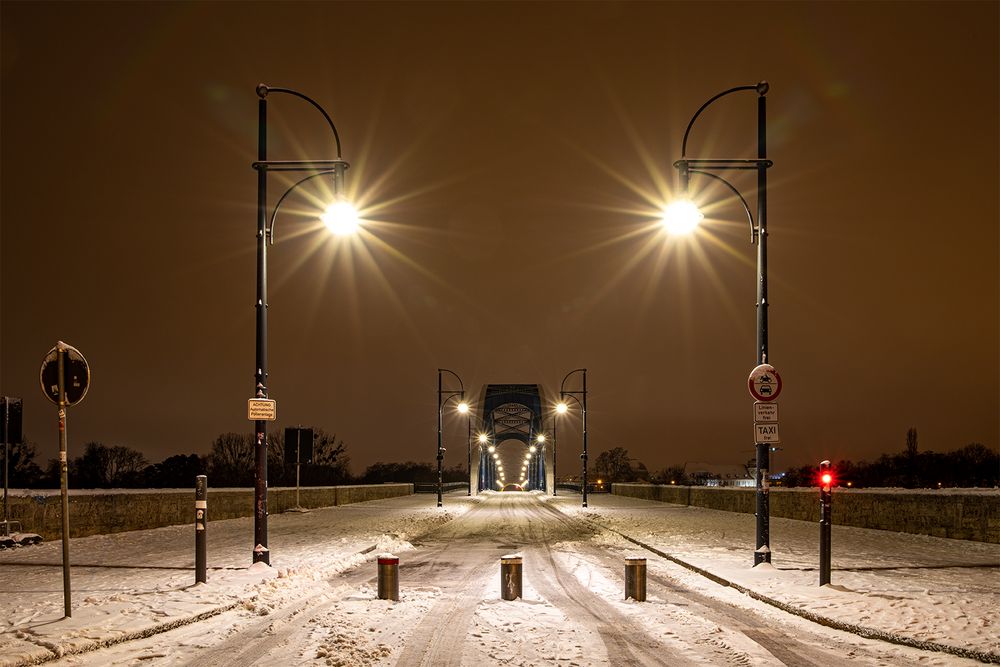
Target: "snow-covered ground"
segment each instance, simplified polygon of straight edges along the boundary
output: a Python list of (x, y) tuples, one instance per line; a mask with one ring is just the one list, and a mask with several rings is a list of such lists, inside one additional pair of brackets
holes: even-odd
[[(209, 523), (209, 583), (194, 585), (193, 526), (182, 526), (72, 540), (73, 617), (64, 619), (59, 541), (0, 552), (0, 665), (28, 664), (61, 658), (59, 664), (252, 664), (266, 645), (270, 664), (434, 664), (434, 651), (450, 651), (453, 664), (615, 665), (606, 631), (609, 619), (629, 633), (657, 636), (657, 650), (672, 663), (776, 664), (801, 649), (768, 639), (778, 630), (815, 640), (815, 652), (798, 658), (802, 665), (849, 660), (863, 664), (965, 664), (963, 658), (864, 639), (795, 617), (647, 551), (651, 594), (646, 604), (623, 600), (621, 555), (644, 551), (608, 527), (760, 595), (831, 622), (869, 628), (888, 635), (969, 649), (1000, 662), (1000, 546), (834, 526), (832, 586), (817, 587), (818, 525), (774, 518), (771, 523), (772, 566), (752, 568), (753, 516), (594, 494), (588, 509), (579, 508), (579, 495), (537, 498), (548, 512), (566, 518), (557, 531), (540, 522), (540, 509), (519, 529), (514, 494), (487, 494), (474, 498), (451, 493), (440, 510), (430, 494), (269, 517), (272, 566), (249, 566), (253, 521), (240, 519)], [(524, 598), (502, 603), (496, 569), (497, 546), (520, 548), (516, 535), (525, 538)], [(377, 601), (373, 585), (375, 554), (384, 550), (400, 554), (401, 601)], [(453, 520), (474, 510), (455, 543), (484, 543), (480, 554), (449, 548)], [(713, 604), (753, 614), (744, 624)], [(581, 596), (596, 621), (572, 607)], [(461, 640), (431, 637), (450, 626)], [(506, 504), (491, 514), (483, 510), (503, 499)], [(573, 580), (552, 585), (567, 572)], [(260, 635), (260, 646), (244, 638)]]

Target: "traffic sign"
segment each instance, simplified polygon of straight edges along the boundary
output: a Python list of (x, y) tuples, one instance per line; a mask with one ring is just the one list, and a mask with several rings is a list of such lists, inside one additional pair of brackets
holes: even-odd
[(47, 398), (56, 405), (60, 405), (59, 368), (59, 357), (61, 351), (63, 359), (63, 377), (64, 405), (70, 406), (79, 403), (84, 397), (89, 389), (90, 371), (87, 361), (77, 349), (60, 341), (47, 354), (42, 363), (39, 376), (41, 389)]
[(756, 401), (754, 404), (754, 423), (778, 423), (778, 404), (775, 402), (771, 403), (767, 402)]
[(748, 387), (751, 394), (757, 401), (771, 401), (777, 398), (780, 393), (782, 386), (781, 378), (773, 366), (769, 364), (761, 364), (753, 369), (748, 379)]
[(778, 423), (771, 423), (769, 424), (755, 424), (755, 443), (759, 444), (768, 443), (780, 443), (780, 439), (778, 431)]
[(276, 420), (276, 401), (272, 399), (262, 399), (254, 398), (248, 400), (248, 419), (252, 421), (272, 421)]

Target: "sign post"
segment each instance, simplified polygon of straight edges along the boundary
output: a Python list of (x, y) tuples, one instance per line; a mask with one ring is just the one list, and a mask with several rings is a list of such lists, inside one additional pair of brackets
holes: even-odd
[(22, 439), (22, 400), (18, 398), (6, 397), (2, 397), (2, 414), (0, 414), (0, 428), (4, 449), (3, 508), (3, 531), (2, 536), (10, 536), (10, 526), (8, 504), (9, 468), (9, 444), (19, 444)]
[(41, 388), (46, 397), (58, 407), (59, 453), (62, 520), (62, 546), (64, 601), (64, 613), (66, 617), (72, 617), (69, 554), (69, 529), (67, 431), (66, 427), (67, 407), (79, 403), (88, 392), (90, 380), (90, 370), (85, 358), (76, 348), (59, 341), (48, 353), (43, 361), (39, 374)]
[(769, 546), (769, 492), (770, 444), (779, 442), (777, 418), (777, 404), (770, 403), (779, 396), (782, 386), (780, 376), (774, 367), (766, 363), (761, 363), (752, 370), (748, 379), (748, 389), (755, 400), (754, 409), (754, 422), (757, 470), (755, 474), (756, 498), (755, 509), (757, 520), (756, 548), (754, 554), (754, 565), (771, 562), (771, 554)]

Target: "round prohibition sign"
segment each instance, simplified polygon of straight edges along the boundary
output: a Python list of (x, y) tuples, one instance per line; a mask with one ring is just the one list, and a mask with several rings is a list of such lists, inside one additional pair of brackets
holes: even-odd
[(774, 367), (769, 364), (760, 364), (752, 370), (748, 379), (748, 388), (754, 399), (765, 402), (772, 401), (776, 399), (781, 392), (782, 384), (781, 378)]
[(77, 404), (83, 399), (89, 389), (90, 379), (90, 368), (85, 358), (77, 349), (64, 343), (60, 342), (49, 351), (43, 361), (39, 375), (40, 386), (44, 395), (56, 405), (60, 404), (58, 355), (61, 347), (63, 354), (63, 384), (65, 405), (70, 406)]

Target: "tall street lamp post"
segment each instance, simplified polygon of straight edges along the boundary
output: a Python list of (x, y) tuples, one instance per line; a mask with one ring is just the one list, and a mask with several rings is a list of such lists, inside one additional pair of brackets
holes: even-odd
[[(273, 242), (274, 225), (277, 213), (284, 199), (300, 186), (316, 177), (327, 176), (332, 177), (335, 200), (321, 217), (326, 225), (336, 234), (351, 233), (357, 229), (359, 214), (347, 200), (345, 185), (345, 173), (350, 165), (342, 159), (339, 135), (329, 115), (319, 104), (302, 93), (289, 89), (258, 84), (256, 90), (258, 97), (258, 159), (251, 165), (257, 172), (257, 196), (256, 330), (255, 398), (268, 399), (267, 376), (267, 245)], [(336, 146), (336, 159), (280, 161), (267, 160), (267, 103), (269, 94), (288, 94), (308, 102), (321, 114), (332, 131)], [(267, 453), (266, 420), (255, 419), (254, 536), (253, 562), (269, 563), (267, 524)], [(283, 193), (268, 216), (267, 179), (269, 171), (277, 171), (309, 174), (296, 182)]]
[[(572, 398), (580, 405), (582, 414), (582, 431), (583, 451), (581, 455), (582, 465), (582, 507), (588, 507), (587, 497), (588, 441), (587, 418), (587, 368), (581, 368), (569, 372), (563, 379), (560, 386), (560, 403), (557, 407), (557, 412), (564, 413), (568, 410), (565, 401), (567, 397)], [(565, 386), (568, 379), (576, 373), (582, 373), (582, 389), (574, 391), (565, 390)], [(577, 397), (582, 396), (582, 401)]]
[[(748, 218), (750, 227), (750, 241), (757, 244), (757, 288), (756, 311), (757, 330), (754, 366), (769, 363), (768, 354), (767, 234), (767, 207), (766, 188), (767, 170), (774, 163), (766, 158), (766, 94), (770, 87), (765, 80), (756, 84), (734, 87), (712, 97), (699, 108), (688, 124), (683, 137), (681, 158), (673, 163), (678, 170), (684, 199), (671, 204), (664, 212), (664, 224), (670, 233), (692, 231), (703, 217), (697, 207), (688, 197), (688, 182), (691, 174), (707, 176), (726, 186), (741, 202)], [(693, 125), (702, 112), (718, 99), (743, 90), (757, 93), (757, 157), (753, 159), (695, 159), (687, 157), (686, 146)], [(769, 542), (769, 505), (768, 488), (769, 444), (756, 442), (756, 548), (754, 554), (754, 565), (771, 561)], [(758, 172), (756, 193), (757, 215), (756, 225), (749, 204), (737, 188), (715, 172), (749, 170)]]
[[(454, 372), (448, 369), (438, 368), (438, 388), (437, 457), (437, 507), (443, 507), (442, 493), (443, 489), (443, 461), (444, 457), (443, 436), (443, 409), (447, 401), (457, 396), (461, 398), (457, 408), (460, 413), (468, 413), (468, 405), (464, 399), (465, 393), (463, 380)], [(461, 390), (443, 390), (443, 373), (448, 373), (458, 380)]]

